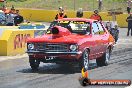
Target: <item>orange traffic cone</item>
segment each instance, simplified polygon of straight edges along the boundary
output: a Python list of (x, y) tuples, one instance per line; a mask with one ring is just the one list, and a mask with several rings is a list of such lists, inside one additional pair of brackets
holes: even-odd
[(79, 78), (79, 81), (82, 86), (86, 86), (91, 84), (91, 82), (89, 78), (88, 77), (88, 70), (86, 71), (85, 72), (84, 68), (82, 68), (81, 73), (82, 73), (82, 77)]
[(81, 72), (82, 73), (82, 77), (87, 78), (88, 78), (88, 70), (86, 71), (85, 72), (83, 67), (82, 69)]

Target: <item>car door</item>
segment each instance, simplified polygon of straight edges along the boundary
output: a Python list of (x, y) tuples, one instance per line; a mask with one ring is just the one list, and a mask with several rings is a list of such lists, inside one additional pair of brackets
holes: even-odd
[(107, 44), (108, 40), (108, 37), (106, 32), (105, 31), (105, 30), (100, 22), (97, 22), (97, 23), (99, 30), (99, 35), (101, 39), (100, 44), (101, 45), (100, 48), (101, 53), (103, 53), (106, 49)]
[(92, 48), (93, 48), (94, 58), (97, 58), (99, 53), (102, 51), (100, 51), (101, 45), (100, 47), (101, 43), (101, 41), (100, 43), (101, 39), (99, 34), (100, 30), (99, 32), (99, 26), (98, 28), (97, 22), (93, 22), (92, 24), (91, 35), (92, 33), (93, 44), (94, 44)]
[(101, 53), (105, 52), (105, 51), (107, 47), (108, 39), (108, 35), (105, 31), (105, 30), (100, 22), (97, 22), (98, 28), (99, 26), (99, 32), (100, 30), (99, 34), (101, 39), (100, 44), (101, 42), (101, 46), (100, 49)]

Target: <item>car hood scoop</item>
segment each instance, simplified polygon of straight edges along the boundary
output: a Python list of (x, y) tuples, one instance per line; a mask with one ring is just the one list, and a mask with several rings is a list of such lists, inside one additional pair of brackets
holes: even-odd
[(51, 34), (53, 34), (53, 36), (66, 36), (71, 34), (71, 32), (66, 28), (60, 26), (56, 26), (51, 29)]

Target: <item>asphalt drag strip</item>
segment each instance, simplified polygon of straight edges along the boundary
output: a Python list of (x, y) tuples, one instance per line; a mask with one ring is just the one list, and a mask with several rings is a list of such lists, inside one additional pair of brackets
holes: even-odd
[[(16, 56), (20, 58), (16, 59), (9, 59), (0, 61), (0, 88), (84, 88), (79, 83), (78, 79), (81, 75), (81, 71), (77, 69), (77, 67), (66, 66), (55, 64), (48, 63), (48, 64), (41, 63), (38, 71), (32, 71), (29, 65), (28, 61), (28, 57), (26, 56), (20, 57), (22, 56)], [(92, 79), (128, 79), (132, 81), (132, 46), (131, 37), (127, 37), (123, 34), (126, 30), (127, 29), (122, 29), (120, 33), (121, 33), (119, 39), (119, 40), (115, 46), (111, 56), (110, 64), (108, 66), (98, 67), (94, 61), (89, 65), (91, 65), (89, 71), (89, 78)], [(124, 88), (127, 86), (88, 86), (85, 88)]]
[[(41, 66), (37, 72), (33, 72), (30, 68), (28, 64), (28, 58), (24, 58), (20, 59), (14, 60), (9, 60), (1, 62), (0, 63), (1, 64), (0, 67), (2, 67), (4, 68), (4, 65), (8, 63), (8, 65), (11, 63), (16, 65), (11, 65), (10, 67), (3, 69), (0, 69), (0, 88), (40, 88), (81, 88), (81, 86), (78, 81), (78, 78), (81, 76), (80, 71), (76, 70), (75, 68), (67, 67), (59, 65), (53, 64), (42, 64), (41, 62)], [(131, 55), (132, 57), (132, 52), (130, 48), (128, 49), (122, 49), (126, 52), (115, 51), (112, 53), (111, 57), (111, 61), (110, 65), (102, 67), (97, 67), (95, 64), (97, 63), (93, 63), (91, 64), (91, 68), (89, 71), (89, 77), (92, 79), (128, 79), (132, 80), (131, 78), (132, 70), (132, 60)], [(108, 87), (98, 86), (100, 87), (92, 86), (87, 87), (90, 88), (123, 88), (126, 86), (120, 86), (112, 87), (106, 86)], [(14, 64), (16, 63), (20, 63), (18, 64)], [(116, 52), (116, 54), (114, 53)]]

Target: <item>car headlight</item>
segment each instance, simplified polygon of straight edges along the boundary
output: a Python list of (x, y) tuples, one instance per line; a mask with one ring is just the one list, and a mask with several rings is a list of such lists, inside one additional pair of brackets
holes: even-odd
[(34, 44), (28, 44), (28, 49), (33, 50), (34, 48)]
[(78, 47), (77, 45), (70, 45), (70, 50), (72, 51), (76, 51)]

